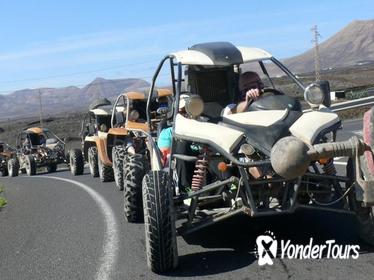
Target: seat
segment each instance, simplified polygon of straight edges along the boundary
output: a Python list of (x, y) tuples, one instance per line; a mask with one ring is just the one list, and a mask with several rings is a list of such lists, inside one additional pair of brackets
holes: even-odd
[(115, 115), (115, 127), (118, 127), (125, 123), (125, 119), (124, 112), (120, 111), (118, 112), (116, 112)]
[(235, 96), (237, 96), (237, 73), (234, 73), (232, 67), (214, 68), (214, 69), (207, 67), (190, 66), (188, 69), (188, 85), (191, 92), (200, 96), (204, 103), (204, 110), (203, 114), (211, 119), (219, 118), (223, 108), (228, 104), (235, 103)]

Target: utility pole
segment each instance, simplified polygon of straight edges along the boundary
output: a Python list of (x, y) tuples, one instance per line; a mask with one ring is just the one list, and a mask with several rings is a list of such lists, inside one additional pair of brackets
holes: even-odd
[(320, 63), (319, 42), (318, 41), (319, 37), (321, 37), (320, 33), (318, 32), (317, 25), (314, 25), (311, 29), (311, 30), (313, 33), (313, 40), (310, 42), (314, 43), (314, 57), (315, 75), (315, 81), (320, 81), (320, 72), (321, 68)]
[(40, 127), (43, 128), (43, 115), (42, 102), (41, 91), (39, 88), (39, 102), (40, 106), (39, 110), (40, 116)]
[(10, 130), (11, 124), (10, 126), (11, 121), (10, 123), (10, 118), (7, 118), (7, 133), (8, 137), (7, 138), (7, 142), (10, 143), (10, 139), (12, 139)]

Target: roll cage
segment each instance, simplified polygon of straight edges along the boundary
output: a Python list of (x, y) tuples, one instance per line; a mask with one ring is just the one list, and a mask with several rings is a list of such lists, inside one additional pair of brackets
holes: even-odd
[[(230, 49), (234, 46), (229, 43), (208, 43), (193, 46), (188, 50), (170, 54), (164, 57), (160, 62), (151, 81), (151, 85), (148, 96), (146, 109), (147, 121), (149, 128), (151, 124), (151, 115), (150, 113), (151, 101), (154, 96), (155, 85), (160, 72), (164, 66), (168, 62), (170, 69), (170, 76), (172, 83), (172, 90), (174, 98), (172, 124), (173, 138), (170, 157), (173, 158), (175, 150), (175, 120), (178, 112), (175, 108), (179, 108), (179, 97), (184, 90), (199, 95), (214, 117), (217, 117), (217, 112), (229, 103), (236, 103), (238, 96), (237, 84), (240, 66), (242, 64), (252, 62), (258, 62), (260, 68), (269, 81), (269, 84), (274, 88), (274, 83), (268, 72), (264, 62), (271, 61), (303, 91), (306, 88), (300, 80), (285, 66), (270, 54), (259, 49), (251, 48), (238, 48), (241, 52), (242, 58), (238, 57), (237, 53), (230, 53)], [(157, 158), (158, 166), (153, 168), (161, 169), (161, 154), (154, 140), (149, 136), (149, 142)], [(218, 73), (218, 77), (209, 85), (213, 85), (210, 89), (205, 88), (201, 85), (209, 84), (209, 79)], [(226, 156), (237, 164), (243, 166), (243, 164), (238, 161), (228, 153)], [(220, 83), (224, 88), (214, 88), (214, 83)], [(199, 53), (200, 50), (208, 54), (208, 58)], [(222, 83), (222, 78), (226, 78), (227, 83)], [(171, 160), (168, 169), (171, 173)], [(188, 86), (182, 88), (183, 84)]]

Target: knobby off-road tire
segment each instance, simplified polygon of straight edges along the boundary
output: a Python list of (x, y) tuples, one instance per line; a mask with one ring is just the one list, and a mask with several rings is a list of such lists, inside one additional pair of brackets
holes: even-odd
[(10, 159), (9, 159), (7, 164), (8, 168), (8, 174), (10, 177), (14, 177), (18, 176), (19, 172), (19, 163), (17, 158), (12, 158)]
[(88, 160), (90, 173), (92, 177), (99, 177), (99, 173), (98, 160), (97, 148), (95, 146), (88, 148)]
[(144, 176), (143, 183), (143, 199), (144, 215), (145, 229), (146, 251), (147, 265), (153, 272), (162, 273), (175, 268), (178, 263), (178, 256), (176, 239), (175, 220), (175, 215), (173, 203), (173, 193), (167, 173), (160, 171), (152, 171)]
[(114, 180), (116, 183), (117, 188), (119, 191), (123, 191), (123, 162), (125, 158), (126, 154), (126, 148), (122, 146), (114, 146), (112, 150), (112, 160), (113, 164)]
[(8, 170), (8, 163), (6, 162), (4, 167), (3, 168), (1, 172), (1, 176), (4, 177), (8, 176), (9, 175)]
[[(370, 245), (374, 245), (374, 207), (362, 207), (361, 202), (356, 200), (356, 196), (353, 190), (349, 197), (349, 204), (352, 209), (351, 210), (355, 211), (357, 219), (359, 226), (359, 235), (362, 240), (370, 244)], [(347, 177), (353, 179), (347, 183), (347, 185), (352, 184), (355, 177), (355, 167), (352, 159), (349, 159), (346, 167), (347, 171)], [(365, 157), (361, 157), (361, 167), (365, 176), (370, 178), (364, 178), (367, 180), (374, 180), (374, 176), (371, 175), (369, 171), (366, 167)]]
[(129, 222), (141, 222), (143, 219), (142, 187), (142, 181), (144, 176), (149, 169), (146, 160), (143, 155), (139, 154), (133, 155), (126, 155), (124, 161), (123, 165), (124, 191), (124, 215), (125, 219)]
[(51, 164), (47, 166), (47, 172), (50, 173), (56, 172), (57, 168), (57, 164)]
[(84, 170), (84, 161), (82, 151), (79, 149), (74, 149), (69, 152), (69, 160), (71, 173), (75, 176), (80, 175), (82, 175)]
[(32, 176), (36, 174), (37, 166), (34, 157), (31, 155), (27, 155), (26, 158), (26, 173), (28, 176)]
[(98, 167), (100, 180), (103, 182), (110, 182), (114, 181), (114, 177), (113, 170), (112, 166), (110, 166), (104, 165), (104, 164), (100, 158), (99, 156), (98, 158)]

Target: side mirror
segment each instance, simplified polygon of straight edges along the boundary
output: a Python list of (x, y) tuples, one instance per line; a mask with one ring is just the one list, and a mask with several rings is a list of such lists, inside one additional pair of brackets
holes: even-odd
[(321, 80), (321, 81), (316, 82), (321, 88), (323, 92), (324, 96), (323, 106), (324, 104), (326, 107), (330, 107), (331, 105), (331, 99), (330, 88), (329, 81), (325, 80)]

